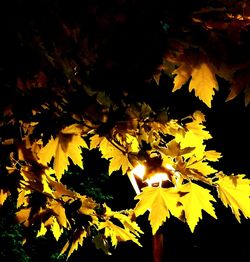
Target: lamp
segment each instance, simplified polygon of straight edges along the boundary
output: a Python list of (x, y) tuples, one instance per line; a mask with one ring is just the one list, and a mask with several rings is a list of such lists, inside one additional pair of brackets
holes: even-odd
[(169, 164), (168, 164), (164, 167), (165, 166), (148, 167), (147, 164), (137, 163), (137, 164), (128, 174), (131, 183), (137, 195), (141, 192), (141, 188), (148, 186), (168, 187), (175, 186), (173, 183), (173, 178), (175, 182), (177, 182), (180, 176), (178, 172)]
[[(136, 193), (136, 194), (140, 194), (142, 188), (146, 186), (155, 187), (174, 187), (177, 185), (180, 178), (180, 174), (174, 168), (174, 167), (169, 164), (162, 166), (162, 161), (156, 161), (157, 164), (149, 165), (150, 162), (144, 161), (143, 163), (137, 162), (135, 166), (128, 174), (131, 183)], [(163, 234), (159, 229), (154, 236), (152, 240), (153, 256), (153, 262), (161, 262), (163, 255), (163, 243), (164, 241)]]

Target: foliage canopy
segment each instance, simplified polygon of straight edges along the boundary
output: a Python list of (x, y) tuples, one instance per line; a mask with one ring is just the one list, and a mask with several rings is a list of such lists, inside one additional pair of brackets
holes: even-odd
[[(250, 181), (245, 174), (226, 174), (213, 165), (223, 157), (217, 150), (207, 148), (207, 141), (213, 138), (205, 126), (206, 116), (198, 109), (180, 119), (173, 118), (175, 108), (170, 108), (171, 93), (185, 88), (203, 105), (213, 110), (213, 100), (221, 88), (220, 83), (226, 82), (228, 89), (226, 101), (243, 96), (246, 108), (250, 101), (249, 77), (250, 65), (249, 41), (250, 5), (247, 1), (185, 1), (181, 12), (174, 1), (154, 1), (153, 5), (138, 1), (126, 1), (114, 0), (104, 4), (100, 1), (43, 1), (38, 3), (19, 1), (11, 9), (12, 16), (3, 18), (7, 24), (3, 29), (4, 58), (1, 65), (2, 85), (6, 92), (1, 98), (1, 154), (0, 205), (2, 206), (11, 194), (16, 200), (16, 219), (23, 227), (37, 227), (37, 238), (51, 232), (58, 241), (64, 232), (70, 232), (70, 237), (62, 249), (61, 254), (66, 253), (68, 257), (83, 244), (86, 238), (91, 238), (97, 249), (102, 248), (108, 255), (110, 246), (116, 247), (118, 242), (131, 240), (140, 246), (139, 237), (143, 233), (136, 221), (137, 217), (147, 212), (153, 235), (172, 215), (187, 223), (192, 233), (205, 212), (217, 219), (213, 202), (220, 201), (224, 206), (229, 207), (239, 222), (242, 216), (250, 219)], [(85, 161), (83, 152), (89, 152), (99, 149), (100, 157), (108, 161), (108, 174), (118, 173), (131, 178), (133, 168), (139, 164), (147, 167), (142, 179), (143, 189), (135, 198), (138, 202), (133, 209), (114, 211), (108, 205), (70, 187), (63, 178), (74, 167), (84, 169)], [(155, 172), (166, 172), (169, 178), (161, 183), (149, 182)]]

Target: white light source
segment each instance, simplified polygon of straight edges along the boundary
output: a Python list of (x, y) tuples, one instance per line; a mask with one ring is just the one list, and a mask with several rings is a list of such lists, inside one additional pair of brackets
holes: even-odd
[[(138, 194), (140, 193), (140, 189), (136, 180), (136, 177), (143, 181), (144, 178), (146, 173), (146, 166), (142, 164), (138, 164), (130, 171), (128, 175), (132, 185), (136, 193)], [(165, 181), (170, 180), (168, 173), (164, 172), (156, 172), (144, 181), (145, 182), (146, 182), (148, 186), (153, 186), (154, 184), (158, 184), (160, 188), (162, 186), (162, 182)], [(170, 165), (166, 167), (168, 170), (173, 172), (176, 170)]]

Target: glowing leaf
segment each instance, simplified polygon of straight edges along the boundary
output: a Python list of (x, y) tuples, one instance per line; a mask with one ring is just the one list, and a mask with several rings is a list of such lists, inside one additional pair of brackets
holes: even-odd
[(96, 202), (92, 199), (85, 196), (80, 196), (81, 206), (79, 209), (79, 212), (85, 215), (91, 215), (95, 214), (95, 212), (94, 208), (98, 207), (97, 206)]
[(199, 161), (194, 163), (193, 163), (189, 165), (187, 162), (187, 168), (196, 170), (200, 173), (201, 173), (205, 176), (212, 174), (218, 171), (207, 164), (209, 163), (205, 162)]
[(129, 134), (126, 134), (126, 142), (130, 145), (130, 149), (129, 151), (134, 153), (138, 153), (140, 149), (138, 140), (136, 139), (137, 138)]
[(51, 226), (51, 230), (56, 240), (58, 241), (58, 240), (62, 233), (62, 229), (61, 229), (59, 224), (58, 223), (57, 219), (53, 216), (53, 222)]
[(133, 233), (134, 235), (139, 236), (139, 233), (143, 233), (140, 228), (136, 222), (131, 220), (131, 215), (129, 211), (128, 210), (126, 214), (117, 211), (113, 211), (105, 204), (103, 204), (103, 205), (105, 209), (105, 216), (107, 217), (114, 218), (120, 221), (120, 222), (124, 227), (127, 230)]
[(6, 191), (2, 189), (0, 191), (0, 206), (2, 206), (7, 198), (8, 197), (9, 191)]
[(45, 223), (41, 223), (41, 225), (40, 229), (37, 233), (36, 237), (44, 236), (46, 234), (47, 230), (47, 229), (44, 224)]
[(175, 188), (148, 187), (144, 187), (141, 194), (138, 195), (134, 198), (141, 200), (137, 204), (134, 210), (136, 216), (143, 215), (148, 209), (150, 213), (149, 216), (149, 220), (152, 228), (152, 232), (154, 235), (159, 228), (166, 220), (166, 218), (170, 218), (170, 213), (179, 218), (181, 214), (181, 206), (177, 204), (179, 203), (180, 196), (178, 192)]
[(79, 166), (79, 167), (83, 168), (82, 157), (81, 153), (82, 153), (81, 147), (88, 148), (86, 143), (81, 136), (81, 129), (75, 125), (67, 127), (60, 132), (59, 136), (54, 139), (53, 136), (50, 140), (38, 153), (39, 160), (42, 164), (47, 165), (51, 160), (54, 156), (54, 161), (53, 163), (56, 176), (59, 182), (63, 174), (67, 169), (70, 163), (68, 158), (71, 158), (74, 164)]
[(188, 193), (181, 197), (180, 201), (183, 205), (186, 220), (189, 226), (191, 231), (193, 232), (198, 222), (202, 217), (202, 210), (206, 211), (206, 212), (212, 216), (212, 217), (217, 218), (215, 212), (214, 213), (214, 208), (210, 201), (216, 201), (210, 193), (210, 191), (194, 183), (189, 182), (185, 184), (183, 184), (181, 190), (183, 192), (184, 192)]
[(122, 241), (123, 242), (128, 241), (130, 240), (134, 242), (138, 245), (141, 246), (141, 245), (135, 235), (132, 233), (127, 229), (121, 228), (121, 227), (116, 225), (110, 221), (106, 221), (104, 222), (100, 222), (99, 228), (98, 228), (99, 230), (104, 229), (104, 234), (106, 238), (110, 237), (112, 245), (112, 246), (116, 247), (118, 243), (118, 241)]
[(222, 157), (221, 153), (218, 152), (214, 150), (208, 150), (210, 151), (205, 151), (205, 158), (210, 161), (218, 161), (220, 157), (221, 158)]
[(189, 84), (189, 89), (190, 93), (193, 89), (195, 91), (195, 95), (201, 100), (209, 107), (211, 107), (211, 101), (215, 93), (213, 89), (218, 90), (218, 84), (215, 75), (214, 71), (209, 63), (205, 57), (202, 56), (198, 58), (198, 61), (195, 61), (196, 58), (192, 57), (184, 57), (181, 65), (176, 69), (172, 72), (175, 76), (174, 83), (173, 92), (181, 88), (189, 79), (191, 76), (191, 80)]
[(174, 79), (174, 87), (172, 91), (174, 92), (182, 87), (189, 79), (191, 75), (191, 70), (192, 70), (189, 64), (187, 63), (182, 63), (178, 68), (173, 71), (173, 74), (177, 74), (176, 75)]
[(209, 107), (211, 107), (211, 101), (215, 93), (213, 89), (218, 90), (218, 84), (214, 73), (211, 67), (208, 63), (203, 62), (193, 68), (192, 73), (192, 78), (189, 85), (189, 89), (190, 93), (194, 88), (195, 94), (201, 100)]
[(126, 174), (127, 171), (130, 165), (127, 155), (123, 152), (114, 146), (108, 139), (104, 137), (100, 143), (100, 150), (102, 154), (103, 158), (108, 159), (110, 163), (109, 164), (109, 174), (111, 174), (115, 171), (119, 170), (121, 167), (122, 173), (122, 174)]
[(98, 147), (103, 138), (104, 137), (101, 137), (97, 134), (93, 135), (90, 139), (90, 149), (93, 149)]
[(193, 115), (193, 121), (185, 124), (185, 129), (187, 130), (184, 134), (178, 133), (176, 134), (175, 139), (179, 144), (180, 142), (180, 148), (182, 149), (190, 147), (194, 148), (192, 152), (186, 156), (185, 155), (186, 158), (191, 156), (195, 154), (198, 159), (204, 158), (203, 157), (205, 153), (205, 149), (204, 140), (211, 139), (212, 137), (208, 131), (205, 128), (201, 121), (203, 118), (195, 112)]
[(67, 257), (68, 259), (74, 251), (77, 250), (79, 245), (82, 246), (83, 244), (84, 239), (87, 237), (87, 233), (85, 229), (78, 229), (74, 235), (73, 234), (73, 239), (71, 243), (69, 242), (71, 241), (67, 241), (65, 245), (61, 251), (60, 254), (62, 254), (66, 252), (69, 249)]
[(240, 210), (246, 218), (250, 218), (250, 179), (246, 179), (244, 174), (227, 176), (220, 174), (217, 183), (218, 196), (219, 196), (223, 203), (226, 207), (230, 206), (234, 215), (235, 215), (236, 219), (240, 222), (240, 214)]
[(50, 205), (50, 208), (54, 214), (59, 224), (60, 225), (66, 228), (67, 226), (67, 219), (65, 211), (65, 209), (62, 205), (62, 204), (56, 201), (52, 201), (54, 202)]

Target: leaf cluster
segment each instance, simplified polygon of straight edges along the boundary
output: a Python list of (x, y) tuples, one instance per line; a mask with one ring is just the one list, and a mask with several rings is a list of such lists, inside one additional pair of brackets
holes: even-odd
[[(15, 69), (9, 71), (9, 62), (1, 66), (7, 80), (2, 84), (7, 91), (1, 99), (2, 116), (0, 125), (1, 137), (1, 166), (0, 205), (4, 206), (10, 195), (16, 199), (16, 220), (26, 228), (35, 227), (39, 238), (49, 233), (58, 241), (65, 232), (70, 236), (60, 251), (68, 257), (83, 244), (88, 237), (97, 248), (109, 255), (111, 247), (115, 248), (119, 242), (132, 241), (140, 246), (139, 237), (143, 233), (136, 221), (137, 217), (148, 212), (153, 235), (172, 215), (187, 224), (193, 232), (204, 211), (217, 219), (213, 203), (219, 199), (224, 206), (229, 207), (239, 222), (242, 216), (249, 218), (250, 181), (245, 174), (225, 174), (214, 167), (214, 163), (220, 160), (222, 155), (215, 150), (207, 148), (207, 141), (213, 137), (205, 127), (206, 117), (201, 111), (197, 110), (180, 119), (175, 119), (169, 114), (168, 99), (163, 96), (185, 87), (207, 107), (212, 109), (214, 96), (220, 90), (219, 83), (222, 78), (228, 83), (229, 89), (226, 99), (228, 101), (244, 94), (245, 105), (249, 105), (249, 40), (247, 36), (249, 27), (250, 7), (245, 1), (204, 1), (199, 4), (194, 1), (188, 2), (186, 12), (181, 11), (172, 3), (155, 2), (153, 16), (148, 5), (141, 5), (139, 1), (114, 1), (106, 6), (98, 1), (87, 1), (71, 4), (72, 11), (65, 2), (42, 3), (40, 14), (37, 10), (28, 14), (23, 0), (18, 5), (23, 22), (13, 19), (6, 31), (6, 36), (14, 34), (13, 49), (18, 55)], [(84, 192), (68, 183), (72, 166), (80, 170), (85, 169), (85, 152), (99, 151), (101, 160), (108, 162), (107, 172), (110, 177), (115, 173), (128, 177), (138, 194), (135, 198), (138, 202), (132, 210), (113, 211), (105, 202), (96, 200), (90, 191)], [(135, 168), (143, 166), (144, 173), (136, 178)], [(136, 19), (140, 10), (144, 24)], [(161, 174), (161, 180), (155, 180), (155, 174)], [(153, 59), (149, 54), (153, 47)], [(44, 23), (45, 16), (48, 21)]]

